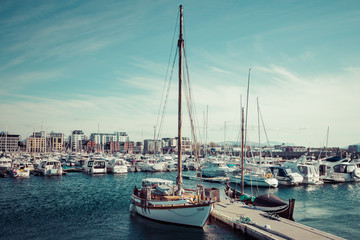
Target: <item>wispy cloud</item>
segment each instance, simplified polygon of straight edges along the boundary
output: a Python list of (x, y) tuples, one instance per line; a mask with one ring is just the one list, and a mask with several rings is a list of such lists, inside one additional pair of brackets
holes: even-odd
[(51, 81), (58, 78), (62, 76), (62, 70), (60, 69), (55, 69), (57, 70), (37, 71), (22, 72), (18, 74), (3, 75), (3, 77), (0, 81), (3, 89), (6, 89), (7, 93), (15, 90), (23, 89), (35, 83), (40, 83), (46, 81)]
[(0, 71), (3, 71), (9, 68), (14, 67), (24, 62), (25, 60), (25, 56), (21, 56), (11, 59), (6, 63), (0, 67)]

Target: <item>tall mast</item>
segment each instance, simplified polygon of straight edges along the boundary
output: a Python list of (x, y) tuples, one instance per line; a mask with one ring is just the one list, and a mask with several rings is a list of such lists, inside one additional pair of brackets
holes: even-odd
[(182, 183), (182, 135), (181, 131), (182, 125), (182, 77), (183, 79), (182, 73), (183, 65), (182, 58), (182, 54), (184, 45), (183, 34), (183, 8), (181, 4), (180, 7), (180, 33), (178, 42), (179, 52), (179, 86), (178, 107), (178, 163), (177, 170), (178, 174), (177, 179), (177, 188), (178, 186), (177, 193), (179, 195), (181, 195)]
[(260, 117), (259, 102), (257, 97), (257, 106), (258, 122), (258, 130), (259, 146), (259, 163), (261, 166), (261, 160), (262, 156), (261, 147), (260, 130)]
[(242, 106), (242, 117), (241, 134), (242, 140), (241, 153), (242, 151), (241, 158), (241, 197), (244, 193), (244, 109)]

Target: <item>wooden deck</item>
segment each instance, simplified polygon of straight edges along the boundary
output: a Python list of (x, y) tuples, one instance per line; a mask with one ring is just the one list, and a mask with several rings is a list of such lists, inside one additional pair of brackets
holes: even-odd
[(310, 227), (282, 218), (276, 218), (270, 217), (267, 213), (242, 205), (239, 203), (232, 203), (226, 199), (222, 199), (221, 202), (217, 202), (211, 214), (211, 221), (215, 222), (219, 221), (235, 229), (240, 230), (243, 234), (259, 239), (302, 239), (307, 240), (330, 239), (337, 240), (344, 239), (333, 235)]

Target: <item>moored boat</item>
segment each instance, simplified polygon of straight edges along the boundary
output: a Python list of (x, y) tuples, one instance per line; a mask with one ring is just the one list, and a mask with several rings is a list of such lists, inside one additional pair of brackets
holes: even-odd
[(324, 160), (320, 161), (319, 167), (320, 177), (324, 182), (331, 183), (352, 182), (356, 181), (360, 181), (360, 168), (357, 167), (356, 163), (350, 163), (348, 159), (344, 159), (336, 157), (331, 157), (333, 158), (328, 158)]
[(61, 162), (58, 160), (52, 159), (48, 159), (46, 160), (41, 162), (39, 171), (41, 175), (46, 176), (61, 176), (63, 172), (62, 165), (61, 167)]
[[(179, 60), (179, 79), (178, 112), (178, 136), (177, 147), (178, 151), (177, 164), (177, 173), (176, 184), (175, 186), (166, 181), (157, 178), (158, 183), (156, 184), (152, 181), (143, 181), (143, 186), (139, 189), (135, 187), (131, 197), (130, 211), (138, 214), (144, 217), (154, 220), (168, 223), (184, 225), (194, 227), (203, 227), (210, 214), (212, 207), (212, 201), (206, 201), (203, 186), (199, 184), (196, 190), (183, 189), (182, 174), (182, 127), (182, 82), (183, 64), (182, 59), (184, 43), (183, 34), (183, 8), (180, 4), (180, 33), (178, 42)], [(160, 184), (163, 191), (160, 191), (159, 184)]]
[(28, 163), (15, 163), (13, 162), (11, 171), (11, 175), (16, 178), (26, 178), (30, 177), (30, 167), (26, 164)]
[(107, 173), (107, 163), (105, 159), (97, 158), (93, 158), (95, 159), (86, 160), (83, 166), (83, 169), (84, 173), (89, 174), (103, 174)]
[(290, 168), (286, 167), (276, 166), (271, 166), (270, 169), (272, 173), (278, 180), (280, 185), (295, 186), (300, 184), (303, 182), (303, 178), (299, 173), (293, 172)]
[(107, 171), (110, 173), (115, 173), (113, 174), (120, 173), (127, 173), (128, 171), (128, 166), (126, 164), (126, 160), (117, 158), (118, 159), (113, 159), (109, 161), (107, 167)]

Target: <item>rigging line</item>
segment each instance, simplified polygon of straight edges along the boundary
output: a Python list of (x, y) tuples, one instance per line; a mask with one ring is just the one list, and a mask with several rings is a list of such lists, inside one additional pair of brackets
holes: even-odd
[[(194, 118), (189, 118), (194, 120), (196, 126), (199, 126), (198, 122), (199, 122), (197, 118), (196, 109), (194, 105), (195, 105), (193, 101), (192, 100), (192, 93), (190, 83), (189, 73), (189, 69), (187, 61), (186, 53), (185, 48), (185, 43), (184, 46), (183, 51), (184, 53), (185, 65), (187, 73), (188, 80), (189, 96), (190, 103), (191, 107), (191, 111), (192, 115), (196, 115), (195, 116)], [(186, 31), (186, 26), (185, 22), (183, 22), (183, 27), (185, 33)], [(199, 133), (198, 134), (199, 138), (200, 136), (200, 141), (202, 141), (201, 139), (200, 128), (198, 128)], [(188, 35), (184, 34), (185, 42), (187, 42), (187, 36)]]
[[(267, 141), (268, 146), (269, 146), (270, 148), (270, 144), (267, 133), (264, 122), (261, 111), (260, 106), (259, 108), (259, 112), (262, 123), (264, 130), (264, 131)], [(271, 148), (270, 149), (270, 151), (271, 159), (273, 156)]]
[[(240, 147), (241, 130), (241, 123), (240, 125), (237, 138), (235, 145), (236, 147)], [(242, 95), (240, 95), (240, 109), (242, 109)], [(240, 123), (241, 121), (242, 115), (240, 110), (240, 112)], [(240, 152), (239, 155), (240, 157)]]
[(196, 120), (195, 118), (195, 121), (193, 116), (194, 114), (196, 119), (196, 114), (195, 110), (196, 110), (194, 102), (192, 100), (192, 93), (190, 83), (189, 70), (185, 48), (182, 50), (184, 51), (184, 55), (186, 72), (187, 81), (184, 81), (184, 83), (187, 87), (185, 93), (187, 99), (188, 111), (190, 119), (191, 131), (194, 143), (195, 162), (197, 162), (199, 167), (197, 169), (200, 173), (200, 181), (202, 185), (201, 163), (200, 165), (198, 147), (195, 129)]
[(190, 124), (192, 136), (195, 142), (196, 142), (196, 138), (194, 128), (193, 110), (192, 105), (191, 96), (190, 83), (188, 67), (187, 62), (185, 51), (184, 52), (185, 66), (187, 71), (185, 77), (187, 77), (187, 81), (184, 81), (184, 86), (186, 90), (185, 93), (187, 106), (188, 108), (188, 112), (190, 120)]
[(177, 53), (177, 49), (175, 54), (171, 70), (170, 77), (166, 94), (164, 101), (163, 109), (160, 122), (159, 124), (158, 133), (156, 139), (157, 140), (159, 140), (163, 126), (164, 119), (165, 117), (165, 113), (167, 105), (169, 93), (173, 75), (175, 63), (176, 63)]
[[(184, 50), (185, 64), (187, 72), (188, 84), (188, 90), (189, 104), (191, 111), (191, 120), (193, 121), (194, 125), (194, 127), (197, 126), (199, 126), (199, 121), (197, 117), (195, 104), (193, 100), (193, 96), (191, 88), (189, 73), (189, 69), (188, 67), (186, 53), (184, 48)], [(200, 128), (199, 127), (197, 128), (198, 132), (198, 136), (200, 137), (200, 141), (202, 141), (201, 136)], [(194, 130), (194, 134), (196, 137), (196, 134), (195, 127)]]
[(244, 144), (246, 147), (247, 139), (247, 127), (248, 111), (248, 105), (249, 93), (250, 77), (251, 68), (249, 68), (248, 77), (247, 95), (246, 106), (245, 127), (245, 139)]
[(170, 63), (172, 52), (172, 50), (174, 46), (174, 41), (177, 30), (177, 27), (180, 13), (178, 13), (178, 15), (176, 19), (176, 22), (174, 30), (172, 42), (169, 57), (168, 62), (167, 69), (165, 77), (165, 80), (163, 86), (162, 94), (159, 108), (158, 113), (157, 119), (156, 121), (156, 125), (154, 126), (157, 126), (159, 122), (159, 118), (161, 109), (162, 106), (164, 93), (166, 84), (169, 71)]

